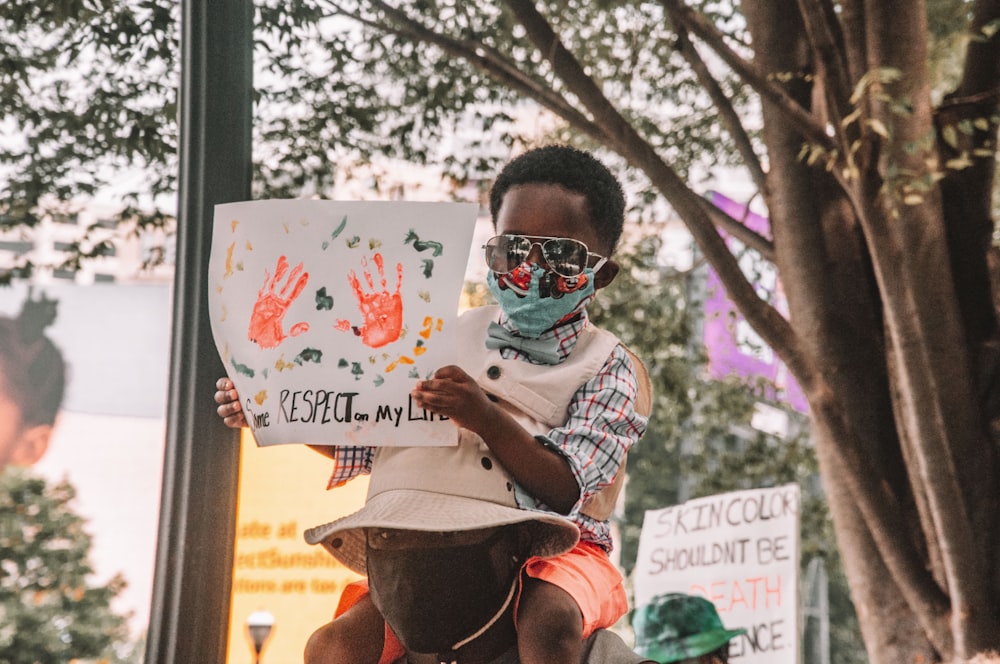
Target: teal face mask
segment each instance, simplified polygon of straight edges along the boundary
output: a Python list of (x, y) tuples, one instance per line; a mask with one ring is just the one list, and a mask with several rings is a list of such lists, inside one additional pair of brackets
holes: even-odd
[(520, 335), (530, 338), (537, 338), (561, 321), (583, 309), (595, 293), (594, 282), (595, 271), (591, 268), (586, 268), (581, 275), (570, 280), (536, 265), (525, 263), (508, 273), (499, 275), (491, 270), (487, 275), (487, 284), (500, 306)]

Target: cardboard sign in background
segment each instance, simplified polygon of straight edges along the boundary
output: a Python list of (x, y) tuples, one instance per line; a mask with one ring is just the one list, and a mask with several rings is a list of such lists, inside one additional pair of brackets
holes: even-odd
[(676, 592), (703, 596), (713, 602), (726, 629), (747, 628), (747, 634), (735, 637), (730, 643), (730, 660), (744, 664), (795, 664), (799, 659), (798, 595), (800, 490), (796, 483), (777, 487), (740, 491), (691, 500), (682, 504), (645, 513), (634, 572), (635, 606), (639, 608), (661, 593)]
[(407, 202), (347, 202), (312, 200), (270, 200), (217, 205), (210, 265), (209, 307), (213, 332), (223, 362), (238, 391), (251, 429), (259, 445), (290, 443), (387, 445), (451, 444), (457, 440), (455, 425), (413, 406), (408, 395), (415, 381), (454, 361), (455, 322), (478, 209), (475, 204)]

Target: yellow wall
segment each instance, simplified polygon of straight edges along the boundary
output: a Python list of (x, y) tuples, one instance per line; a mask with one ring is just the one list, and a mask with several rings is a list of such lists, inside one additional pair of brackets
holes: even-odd
[(227, 664), (253, 663), (253, 649), (247, 633), (246, 618), (255, 611), (267, 611), (274, 616), (275, 624), (262, 653), (261, 664), (300, 664), (305, 643), (312, 631), (330, 620), (343, 586), (360, 577), (340, 565), (321, 547), (308, 545), (301, 535), (305, 529), (354, 512), (362, 506), (367, 486), (367, 477), (358, 478), (337, 489), (327, 491), (326, 486), (332, 466), (330, 460), (302, 445), (286, 445), (258, 448), (247, 428), (243, 430), (241, 466), (228, 653)]

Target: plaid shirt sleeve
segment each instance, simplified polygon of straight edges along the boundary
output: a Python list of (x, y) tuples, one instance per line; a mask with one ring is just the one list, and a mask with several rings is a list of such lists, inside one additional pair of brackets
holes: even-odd
[(330, 489), (341, 486), (358, 475), (369, 474), (371, 470), (371, 466), (375, 448), (368, 446), (355, 446), (341, 445), (335, 447), (333, 455), (334, 467), (327, 489)]
[(550, 431), (544, 442), (562, 454), (567, 459), (581, 489), (580, 499), (570, 516), (575, 515), (586, 500), (612, 482), (623, 464), (627, 452), (645, 431), (649, 419), (636, 412), (634, 408), (638, 393), (637, 377), (631, 359), (621, 346), (617, 346), (601, 370), (577, 391), (569, 407), (569, 416), (566, 424)]

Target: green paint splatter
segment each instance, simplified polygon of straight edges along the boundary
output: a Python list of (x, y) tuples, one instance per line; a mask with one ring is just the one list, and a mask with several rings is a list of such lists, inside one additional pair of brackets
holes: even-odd
[(432, 250), (432, 255), (435, 257), (441, 256), (443, 251), (443, 244), (437, 241), (421, 240), (413, 229), (409, 229), (404, 240), (404, 244), (412, 243), (414, 247), (419, 253), (429, 249)]
[(319, 289), (315, 294), (316, 308), (317, 311), (330, 310), (333, 308), (334, 298), (328, 294), (325, 286)]
[(360, 242), (360, 236), (354, 236), (347, 240), (346, 244), (348, 248), (356, 248)]
[(321, 363), (323, 354), (321, 350), (310, 348), (305, 348), (295, 357), (293, 361), (300, 366), (307, 362), (312, 362), (317, 364)]
[(377, 387), (381, 386), (384, 382), (385, 381), (384, 377), (380, 375), (376, 375), (376, 376), (373, 382), (375, 386), (376, 387)]
[(409, 372), (407, 377), (415, 379), (419, 378), (419, 373), (416, 367), (414, 367)]
[(354, 375), (356, 380), (360, 380), (360, 379), (364, 374), (364, 370), (359, 362), (351, 362), (351, 371), (352, 375)]
[(434, 262), (433, 259), (422, 259), (422, 273), (425, 278), (431, 278), (434, 266)]
[(242, 364), (238, 362), (233, 358), (231, 358), (231, 363), (236, 372), (252, 379), (255, 375), (255, 371), (250, 367), (246, 365)]
[(346, 215), (345, 215), (338, 226), (331, 234), (330, 239), (323, 242), (321, 246), (324, 251), (330, 246), (332, 240), (336, 239), (344, 229), (346, 227), (347, 219)]
[(337, 238), (346, 226), (347, 222), (347, 216), (345, 215), (336, 229), (332, 233), (331, 239)]

